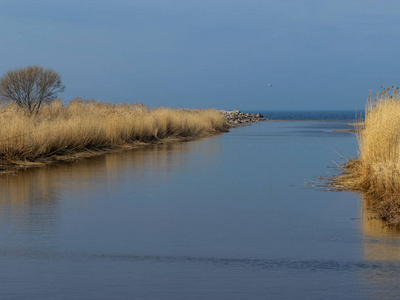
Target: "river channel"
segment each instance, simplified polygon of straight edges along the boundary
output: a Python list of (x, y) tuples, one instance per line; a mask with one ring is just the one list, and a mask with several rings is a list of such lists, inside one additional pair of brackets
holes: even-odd
[(159, 145), (152, 148), (121, 152), (79, 161), (38, 168), (0, 177), (0, 299), (258, 299), (395, 299), (400, 297), (400, 234), (386, 228), (363, 207), (361, 197), (358, 193), (329, 191), (314, 186), (320, 176), (330, 176), (338, 173), (336, 165), (344, 162), (343, 157), (356, 157), (357, 145), (356, 137), (353, 133), (332, 131), (346, 128), (346, 121), (330, 121), (267, 122), (233, 129), (228, 133), (192, 142)]

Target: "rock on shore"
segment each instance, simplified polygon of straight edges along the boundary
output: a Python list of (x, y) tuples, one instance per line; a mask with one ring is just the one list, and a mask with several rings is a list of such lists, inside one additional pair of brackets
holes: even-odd
[(228, 111), (221, 110), (221, 111), (226, 119), (228, 124), (235, 126), (236, 125), (242, 125), (259, 122), (260, 121), (265, 121), (269, 119), (264, 118), (264, 116), (259, 113), (255, 115), (253, 114), (248, 113), (244, 113), (238, 110)]

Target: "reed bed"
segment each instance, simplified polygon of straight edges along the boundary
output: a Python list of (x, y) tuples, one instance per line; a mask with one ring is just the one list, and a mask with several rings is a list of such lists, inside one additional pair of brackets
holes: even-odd
[(345, 172), (335, 180), (336, 185), (366, 192), (368, 196), (368, 206), (374, 210), (380, 218), (384, 220), (390, 225), (400, 228), (400, 99), (399, 88), (392, 87), (391, 89), (382, 89), (375, 95), (369, 97), (366, 108), (364, 128), (358, 132), (359, 158), (349, 161), (344, 167)]
[(29, 114), (14, 104), (0, 106), (0, 167), (6, 169), (16, 165), (26, 165), (44, 162), (85, 152), (93, 152), (175, 140), (186, 140), (216, 134), (227, 130), (228, 126), (223, 116), (219, 111), (211, 109), (202, 110), (175, 109), (160, 107), (150, 109), (144, 104), (109, 104), (94, 100), (74, 99), (67, 104), (57, 101), (42, 107), (38, 114)]

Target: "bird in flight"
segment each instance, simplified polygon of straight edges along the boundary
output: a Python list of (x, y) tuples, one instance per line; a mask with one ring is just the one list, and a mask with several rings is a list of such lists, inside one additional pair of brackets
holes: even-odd
[(271, 87), (274, 85), (269, 83), (268, 82), (268, 86)]

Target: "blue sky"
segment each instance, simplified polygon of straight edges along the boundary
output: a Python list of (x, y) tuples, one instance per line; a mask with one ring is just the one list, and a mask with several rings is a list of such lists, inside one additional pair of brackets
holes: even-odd
[[(96, 0), (0, 0), (0, 54), (0, 74), (17, 67), (36, 64), (52, 68), (60, 73), (66, 88), (61, 97), (67, 100), (76, 97), (92, 98), (112, 102), (143, 102), (153, 106), (160, 105), (176, 107), (254, 110), (299, 109), (363, 109), (369, 90), (376, 90), (381, 86), (399, 85), (400, 21), (400, 1), (339, 0), (335, 1), (213, 0), (192, 1), (188, 0), (116, 0), (112, 1)], [(267, 82), (274, 83), (270, 89)]]

